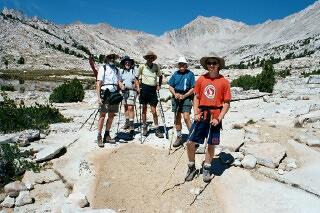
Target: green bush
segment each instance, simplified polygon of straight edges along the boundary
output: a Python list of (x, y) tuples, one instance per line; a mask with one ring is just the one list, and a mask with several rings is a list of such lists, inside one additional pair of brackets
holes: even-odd
[(60, 103), (69, 102), (75, 102), (82, 101), (84, 97), (84, 91), (83, 87), (81, 83), (78, 79), (74, 79), (70, 82), (67, 82), (54, 89), (53, 93), (50, 96), (49, 100), (52, 102)]
[(311, 75), (320, 75), (320, 69), (318, 70), (313, 70), (313, 71), (308, 73), (304, 72), (300, 73), (304, 76), (302, 77), (309, 77)]
[(51, 123), (66, 122), (70, 121), (64, 117), (57, 109), (53, 108), (49, 105), (43, 105), (35, 103), (35, 106), (26, 107), (23, 103), (19, 105), (16, 105), (13, 100), (8, 99), (4, 94), (4, 101), (0, 103), (0, 132), (6, 133), (28, 129), (46, 129)]
[(0, 90), (3, 91), (15, 91), (15, 90), (14, 86), (10, 84), (11, 85), (2, 85)]
[(236, 87), (241, 87), (245, 90), (253, 89), (257, 89), (261, 92), (267, 92), (271, 93), (276, 82), (275, 77), (275, 72), (273, 66), (271, 62), (265, 62), (263, 66), (263, 71), (255, 77), (248, 75), (241, 76), (231, 82), (231, 86)]
[(271, 62), (266, 62), (263, 67), (263, 71), (256, 77), (257, 79), (257, 86), (260, 92), (266, 92), (271, 93), (276, 82), (275, 77), (275, 71)]
[(241, 87), (245, 90), (253, 89), (257, 89), (256, 82), (256, 77), (248, 75), (243, 75), (236, 79), (231, 82), (231, 86), (236, 87)]
[(41, 167), (37, 164), (27, 160), (28, 157), (33, 154), (32, 152), (28, 150), (23, 152), (22, 153), (16, 144), (0, 144), (0, 181), (1, 185), (4, 185), (9, 182), (13, 180), (18, 176), (22, 174), (27, 170), (31, 170), (35, 172), (39, 172), (40, 168)]
[(17, 62), (17, 63), (23, 65), (21, 64), (25, 64), (25, 59), (21, 56)]
[(277, 72), (277, 75), (283, 78), (284, 78), (291, 75), (290, 70), (288, 69), (284, 69), (286, 70), (281, 70)]

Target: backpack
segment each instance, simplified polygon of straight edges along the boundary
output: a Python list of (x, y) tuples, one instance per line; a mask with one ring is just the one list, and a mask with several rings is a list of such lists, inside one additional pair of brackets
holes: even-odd
[[(100, 93), (101, 99), (102, 99), (104, 104), (108, 104), (113, 105), (119, 104), (123, 99), (123, 97), (120, 93), (119, 90), (113, 91), (115, 92), (110, 92), (110, 90), (108, 89), (104, 90), (106, 91)], [(104, 75), (103, 80), (105, 77), (106, 65), (107, 64), (103, 65), (104, 69)], [(118, 75), (119, 73), (119, 71), (116, 66), (115, 68)]]

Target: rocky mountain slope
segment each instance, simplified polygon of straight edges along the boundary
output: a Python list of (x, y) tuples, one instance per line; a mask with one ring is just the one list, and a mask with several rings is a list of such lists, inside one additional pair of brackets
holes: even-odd
[[(164, 65), (172, 65), (179, 55), (184, 55), (191, 60), (198, 60), (201, 56), (213, 53), (218, 54), (226, 58), (228, 64), (237, 64), (241, 62), (251, 63), (259, 57), (267, 59), (271, 56), (284, 58), (289, 54), (297, 55), (307, 53), (301, 56), (311, 57), (319, 54), (320, 46), (320, 25), (314, 23), (320, 22), (320, 1), (297, 13), (280, 20), (270, 21), (260, 24), (251, 26), (243, 23), (216, 17), (204, 17), (200, 16), (180, 29), (169, 31), (160, 37), (142, 32), (115, 28), (107, 24), (90, 25), (79, 23), (60, 25), (35, 17), (30, 18), (15, 10), (3, 9), (0, 18), (0, 57), (1, 61), (0, 68), (21, 69), (25, 68), (32, 69), (89, 69), (87, 59), (89, 51), (97, 57), (113, 50), (121, 55), (128, 54), (140, 62), (143, 62), (142, 56), (147, 50), (152, 49), (160, 56), (158, 62)], [(19, 60), (23, 56), (24, 64)]]

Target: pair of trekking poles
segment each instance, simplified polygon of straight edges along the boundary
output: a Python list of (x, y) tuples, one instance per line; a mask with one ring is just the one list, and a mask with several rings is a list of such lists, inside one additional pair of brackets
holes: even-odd
[[(164, 127), (165, 138), (168, 140), (168, 133), (167, 129), (166, 124), (164, 113), (163, 107), (161, 101), (160, 93), (161, 92), (157, 91), (157, 97), (159, 101), (160, 113), (160, 114)], [(140, 143), (143, 144), (143, 137), (142, 130), (143, 132), (142, 125), (142, 114), (141, 107), (142, 109), (142, 105), (140, 102), (140, 132), (141, 134)]]
[[(168, 138), (168, 134), (165, 120), (164, 113), (162, 105), (159, 91), (157, 91), (157, 97), (159, 100), (160, 112), (162, 120), (164, 126), (165, 136), (167, 140)], [(95, 109), (80, 127), (79, 130), (83, 128), (83, 127), (88, 121), (92, 116), (94, 113), (95, 115), (93, 121), (91, 124), (90, 129), (91, 130), (94, 123), (99, 112), (99, 107)], [(140, 102), (139, 112), (140, 110), (140, 126), (141, 140), (141, 144), (143, 143), (142, 124), (142, 105)], [(119, 133), (119, 129), (121, 117), (122, 102), (120, 102), (119, 111), (118, 123), (117, 128), (117, 134)], [(134, 104), (134, 108), (137, 121), (138, 124), (138, 116), (136, 106), (136, 104)], [(171, 143), (170, 146), (171, 148)]]

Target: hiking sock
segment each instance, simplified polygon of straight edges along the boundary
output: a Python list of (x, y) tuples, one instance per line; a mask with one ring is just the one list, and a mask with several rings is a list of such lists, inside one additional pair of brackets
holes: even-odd
[(177, 137), (181, 137), (182, 135), (182, 134), (181, 130), (177, 130)]
[(195, 162), (189, 162), (188, 165), (188, 167), (191, 167), (195, 165)]
[(204, 168), (210, 168), (211, 166), (211, 164), (209, 163), (204, 163)]

